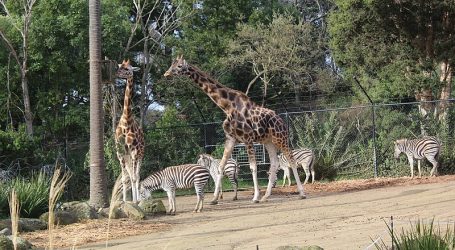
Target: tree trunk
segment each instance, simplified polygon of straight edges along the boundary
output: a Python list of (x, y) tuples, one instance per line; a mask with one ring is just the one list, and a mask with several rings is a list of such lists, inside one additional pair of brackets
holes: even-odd
[(27, 69), (26, 68), (26, 63), (24, 60), (23, 66), (24, 68), (21, 69), (21, 84), (24, 103), (24, 115), (26, 126), (26, 132), (29, 137), (33, 136), (33, 115), (31, 111), (30, 99), (28, 85), (28, 80), (26, 74)]
[(447, 115), (448, 105), (449, 105), (447, 100), (450, 98), (451, 92), (452, 72), (452, 68), (450, 64), (449, 64), (447, 60), (441, 62), (440, 67), (441, 73), (440, 77), (440, 81), (443, 85), (443, 87), (440, 94), (440, 98), (441, 102), (439, 104), (437, 109), (437, 113), (439, 121), (442, 121), (446, 119)]
[(103, 125), (104, 117), (103, 113), (102, 96), (101, 71), (101, 67), (100, 63), (101, 59), (101, 17), (100, 0), (89, 0), (89, 43), (90, 65), (90, 199), (89, 203), (96, 208), (105, 207), (108, 205), (105, 165), (104, 162), (104, 145), (103, 141), (104, 131)]

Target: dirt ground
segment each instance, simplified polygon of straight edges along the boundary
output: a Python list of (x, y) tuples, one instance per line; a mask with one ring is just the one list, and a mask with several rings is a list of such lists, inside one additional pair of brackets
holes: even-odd
[[(206, 202), (202, 213), (192, 213), (196, 200), (195, 196), (177, 197), (177, 215), (155, 217), (145, 221), (115, 220), (111, 223), (109, 249), (267, 249), (275, 249), (280, 246), (289, 245), (318, 245), (326, 249), (364, 249), (379, 237), (387, 241), (386, 223), (392, 215), (397, 228), (408, 227), (411, 221), (419, 219), (434, 219), (443, 223), (455, 220), (455, 176), (443, 176), (434, 178), (384, 178), (364, 180), (356, 180), (309, 184), (304, 187), (308, 198), (303, 200), (298, 199), (295, 186), (274, 189), (268, 202), (255, 204), (251, 203), (252, 191), (240, 191), (238, 201), (230, 201), (232, 193), (226, 192), (225, 197), (218, 205), (209, 205), (208, 201), (212, 198), (210, 193), (206, 194)], [(105, 248), (107, 220), (94, 220), (87, 222), (61, 227), (56, 234), (58, 248), (93, 249)], [(21, 235), (40, 248), (44, 248), (47, 241), (46, 232), (35, 232)], [(167, 199), (163, 199), (163, 203), (167, 206)]]

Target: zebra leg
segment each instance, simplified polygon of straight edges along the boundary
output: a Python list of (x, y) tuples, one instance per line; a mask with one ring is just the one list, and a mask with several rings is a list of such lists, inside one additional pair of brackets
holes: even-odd
[[(219, 198), (221, 201), (223, 199), (223, 195), (222, 184), (223, 186), (222, 182), (224, 181), (221, 181), (220, 189), (220, 193)], [(221, 174), (221, 180), (223, 180), (223, 175), (221, 172), (220, 176)]]
[(257, 172), (257, 165), (256, 161), (254, 148), (252, 143), (247, 143), (246, 146), (249, 161), (250, 169), (252, 173), (254, 188), (254, 195), (252, 201), (254, 203), (258, 203), (259, 201), (260, 192), (258, 183)]
[(232, 200), (234, 201), (238, 199), (237, 197), (238, 187), (238, 182), (237, 177), (234, 176), (233, 183), (231, 182), (232, 185), (234, 190), (234, 196)]
[(285, 168), (287, 167), (283, 168), (283, 180), (282, 187), (286, 186), (285, 185), (286, 179), (286, 172)]
[(226, 138), (223, 156), (219, 164), (218, 168), (218, 174), (217, 179), (215, 182), (215, 187), (214, 196), (210, 204), (214, 205), (218, 203), (218, 199), (221, 186), (224, 169), (228, 159), (229, 159), (234, 148), (236, 142), (234, 138), (227, 136)]
[(171, 191), (167, 191), (166, 194), (167, 192), (168, 200), (169, 208), (169, 212), (166, 213), (170, 215), (171, 215), (173, 210), (173, 206), (172, 193)]
[(193, 212), (197, 212), (198, 213), (202, 211), (203, 205), (204, 194), (199, 192), (197, 192), (197, 203), (195, 208)]
[(172, 207), (172, 211), (171, 209), (170, 215), (175, 215), (176, 211), (175, 195), (175, 190), (172, 190), (171, 193)]
[(313, 184), (315, 179), (315, 173), (314, 169), (311, 169), (311, 173), (312, 179), (311, 183)]
[(419, 178), (421, 178), (421, 160), (417, 160), (417, 164), (418, 168)]
[(308, 181), (310, 174), (310, 172), (308, 166), (304, 166), (303, 168), (305, 172), (305, 180), (303, 184), (303, 185), (307, 185), (306, 184)]
[(262, 197), (261, 202), (267, 201), (267, 199), (271, 194), (272, 187), (275, 182), (277, 177), (276, 174), (278, 169), (279, 163), (277, 154), (277, 150), (275, 145), (271, 143), (266, 143), (265, 146), (269, 154), (270, 162), (269, 176), (269, 180), (266, 192), (264, 196)]
[(306, 197), (303, 186), (301, 183), (297, 170), (297, 165), (294, 158), (293, 157), (291, 152), (288, 147), (282, 147), (281, 149), (283, 153), (287, 159), (292, 169), (299, 193), (299, 195), (301, 199), (305, 199)]
[(430, 172), (430, 176), (437, 176), (438, 174), (438, 163), (434, 157), (429, 157), (431, 158), (426, 158), (432, 163), (433, 167), (432, 170)]
[(413, 158), (412, 156), (408, 156), (408, 160), (410, 165), (411, 171), (411, 178), (414, 178), (414, 174), (413, 163)]

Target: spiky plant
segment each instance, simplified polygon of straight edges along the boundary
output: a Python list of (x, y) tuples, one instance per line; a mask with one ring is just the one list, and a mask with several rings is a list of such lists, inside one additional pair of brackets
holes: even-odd
[(55, 168), (52, 178), (50, 186), (48, 208), (49, 206), (48, 227), (49, 245), (49, 249), (53, 249), (53, 233), (55, 226), (54, 224), (55, 220), (54, 210), (57, 202), (61, 196), (64, 190), (65, 185), (71, 177), (71, 173), (66, 171), (62, 174), (61, 167), (57, 165)]

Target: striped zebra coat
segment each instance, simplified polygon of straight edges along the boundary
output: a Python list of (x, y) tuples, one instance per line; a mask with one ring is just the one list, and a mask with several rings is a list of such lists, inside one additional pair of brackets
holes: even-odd
[[(238, 173), (239, 169), (237, 161), (233, 159), (228, 159), (228, 160), (225, 166), (223, 175), (227, 176), (234, 190), (234, 196), (232, 200), (237, 200), (238, 182)], [(217, 178), (219, 175), (218, 171), (218, 167), (221, 159), (217, 159), (212, 156), (208, 154), (200, 154), (197, 163), (207, 168), (208, 169), (213, 180), (216, 182)], [(223, 199), (222, 188), (220, 185), (220, 199)]]
[[(296, 163), (297, 167), (300, 166), (304, 169), (305, 173), (305, 180), (303, 184), (304, 185), (307, 183), (311, 172), (312, 182), (310, 183), (314, 183), (315, 175), (314, 166), (314, 162), (315, 158), (312, 149), (302, 148), (300, 149), (296, 149), (292, 151), (293, 156)], [(289, 187), (291, 185), (290, 174), (289, 170), (290, 166), (286, 158), (282, 153), (278, 155), (280, 166), (279, 164), (279, 169), (282, 169), (284, 172), (283, 178), (283, 182), (282, 186), (284, 186), (287, 178)]]
[(407, 139), (400, 139), (394, 142), (394, 155), (397, 159), (401, 153), (406, 154), (410, 165), (411, 171), (411, 178), (414, 178), (413, 160), (417, 159), (418, 163), (418, 167), (419, 177), (421, 177), (421, 173), (420, 160), (426, 158), (431, 164), (432, 162), (433, 167), (430, 173), (430, 176), (437, 175), (438, 173), (437, 169), (438, 165), (437, 159), (440, 153), (441, 149), (441, 145), (436, 137), (424, 137), (422, 138), (409, 140)]
[(204, 188), (210, 177), (209, 171), (203, 166), (196, 164), (187, 164), (185, 165), (171, 166), (151, 175), (140, 182), (140, 194), (139, 199), (141, 200), (149, 198), (152, 191), (160, 189), (164, 190), (167, 194), (169, 203), (169, 214), (173, 215), (176, 211), (175, 200), (175, 190), (178, 189), (189, 188), (194, 186), (197, 197), (197, 203), (193, 212), (199, 212), (203, 209)]

